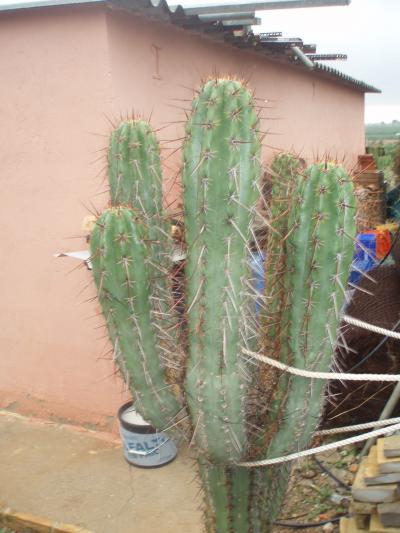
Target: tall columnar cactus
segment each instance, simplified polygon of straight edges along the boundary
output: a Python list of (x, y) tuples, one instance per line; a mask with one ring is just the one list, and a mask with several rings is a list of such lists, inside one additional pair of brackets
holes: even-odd
[(323, 383), (278, 372), (254, 360), (250, 354), (256, 350), (296, 367), (326, 371), (330, 362), (352, 254), (354, 230), (351, 181), (342, 168), (318, 163), (303, 173), (299, 162), (286, 154), (275, 161), (269, 205), (270, 213), (266, 271), (266, 292), (260, 316), (256, 319), (253, 286), (249, 263), (255, 248), (252, 226), (259, 194), (260, 152), (258, 121), (251, 93), (239, 82), (231, 79), (209, 80), (197, 94), (187, 124), (183, 155), (184, 216), (187, 250), (185, 331), (188, 349), (186, 358), (179, 347), (179, 329), (169, 286), (171, 241), (161, 206), (161, 178), (157, 143), (148, 125), (140, 121), (126, 121), (112, 134), (109, 153), (109, 169), (112, 204), (99, 218), (91, 240), (94, 276), (117, 362), (129, 379), (139, 412), (160, 430), (172, 426), (183, 427), (190, 442), (197, 446), (200, 477), (205, 491), (205, 523), (208, 533), (268, 533), (286, 489), (289, 466), (247, 468), (237, 465), (240, 461), (280, 456), (308, 444), (316, 426), (323, 398)]
[(186, 284), (188, 309), (189, 347), (185, 388), (197, 444), (211, 460), (224, 463), (237, 461), (247, 449), (246, 399), (253, 369), (248, 368), (241, 356), (242, 347), (249, 347), (250, 338), (254, 336), (250, 329), (251, 300), (248, 296), (249, 261), (249, 245), (253, 211), (259, 195), (257, 185), (260, 174), (260, 142), (258, 134), (258, 118), (253, 106), (251, 94), (236, 80), (209, 80), (193, 103), (192, 112), (186, 127), (187, 138), (183, 153), (184, 162), (183, 173), (185, 224), (187, 249)]
[[(316, 370), (325, 370), (329, 367), (335, 342), (340, 310), (344, 301), (347, 277), (353, 254), (352, 237), (355, 233), (353, 192), (351, 180), (341, 168), (333, 165), (317, 164), (309, 168), (304, 177), (300, 177), (294, 196), (296, 201), (289, 218), (289, 227), (293, 229), (286, 246), (286, 272), (284, 282), (287, 297), (282, 305), (279, 359), (295, 367)], [(318, 421), (323, 384), (321, 380), (290, 379), (284, 378), (287, 398), (284, 409), (276, 423), (278, 431), (273, 434), (269, 449), (271, 453), (285, 454), (290, 448), (287, 438), (294, 435), (300, 448), (307, 444)]]
[[(353, 254), (353, 238), (355, 233), (353, 189), (351, 180), (342, 167), (324, 163), (311, 166), (304, 174), (298, 176), (295, 190), (291, 191), (290, 212), (286, 237), (281, 244), (284, 269), (279, 275), (283, 288), (283, 296), (273, 308), (272, 316), (268, 316), (268, 303), (275, 292), (274, 280), (270, 270), (275, 261), (273, 256), (267, 259), (266, 314), (264, 318), (268, 337), (268, 324), (280, 323), (273, 352), (269, 351), (271, 344), (265, 343), (268, 355), (297, 368), (319, 371), (328, 371), (334, 349), (340, 310), (344, 302), (348, 273)], [(268, 415), (257, 423), (264, 428), (259, 448), (266, 457), (279, 457), (306, 447), (309, 443), (317, 426), (324, 397), (324, 381), (317, 379), (312, 380), (293, 376), (270, 369), (266, 374), (261, 374), (262, 387), (273, 384), (273, 389), (266, 397), (268, 401)], [(288, 466), (274, 467), (275, 478), (280, 480), (275, 499), (270, 490), (267, 497), (269, 516), (274, 517), (278, 512), (285, 482), (289, 475)]]

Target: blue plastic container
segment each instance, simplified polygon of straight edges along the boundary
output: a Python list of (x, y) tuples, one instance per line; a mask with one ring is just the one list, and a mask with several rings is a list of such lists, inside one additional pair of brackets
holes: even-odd
[(377, 259), (376, 246), (376, 234), (364, 234), (362, 233), (357, 235), (356, 240), (357, 241), (350, 274), (349, 278), (349, 282), (356, 284), (359, 282), (364, 272), (368, 272), (379, 264), (379, 260)]

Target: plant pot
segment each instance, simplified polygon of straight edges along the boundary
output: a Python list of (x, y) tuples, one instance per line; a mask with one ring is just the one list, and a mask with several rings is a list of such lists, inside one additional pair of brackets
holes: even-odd
[(175, 443), (164, 434), (156, 429), (145, 421), (133, 408), (133, 402), (128, 402), (121, 407), (118, 412), (118, 416), (120, 428), (120, 434), (123, 442), (124, 456), (128, 463), (138, 467), (147, 468), (155, 468), (167, 465), (174, 460), (177, 454), (177, 449)]

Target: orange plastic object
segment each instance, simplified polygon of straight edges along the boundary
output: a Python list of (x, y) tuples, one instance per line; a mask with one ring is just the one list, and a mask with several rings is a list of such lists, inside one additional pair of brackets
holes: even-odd
[(391, 248), (391, 232), (387, 229), (378, 229), (376, 230), (371, 230), (363, 232), (365, 234), (375, 234), (376, 238), (376, 259), (381, 259), (385, 257), (389, 252)]

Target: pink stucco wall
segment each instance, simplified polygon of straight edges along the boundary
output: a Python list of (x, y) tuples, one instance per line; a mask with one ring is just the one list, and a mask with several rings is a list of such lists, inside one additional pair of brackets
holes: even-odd
[[(307, 158), (328, 152), (353, 164), (357, 155), (364, 152), (363, 111), (363, 94), (299, 70), (270, 62), (251, 52), (243, 52), (173, 27), (105, 8), (75, 6), (22, 11), (0, 14), (0, 51), (2, 70), (0, 89), (0, 147), (0, 176), (3, 206), (0, 210), (2, 287), (0, 303), (0, 406), (35, 415), (107, 427), (117, 408), (127, 396), (107, 354), (108, 348), (99, 316), (89, 272), (72, 259), (55, 259), (52, 254), (60, 250), (81, 250), (87, 248), (81, 229), (81, 221), (93, 204), (100, 210), (106, 203), (102, 173), (109, 122), (134, 111), (150, 117), (163, 142), (165, 157), (174, 152), (182, 135), (183, 112), (175, 98), (189, 99), (190, 89), (211, 72), (238, 74), (247, 78), (259, 97), (267, 99), (263, 129), (275, 133), (266, 137), (265, 144), (282, 149), (294, 149)], [(167, 191), (179, 169), (178, 155), (174, 154), (165, 161)], [(272, 148), (266, 146), (265, 158), (272, 156)], [(173, 188), (168, 200), (174, 199), (178, 190)]]

